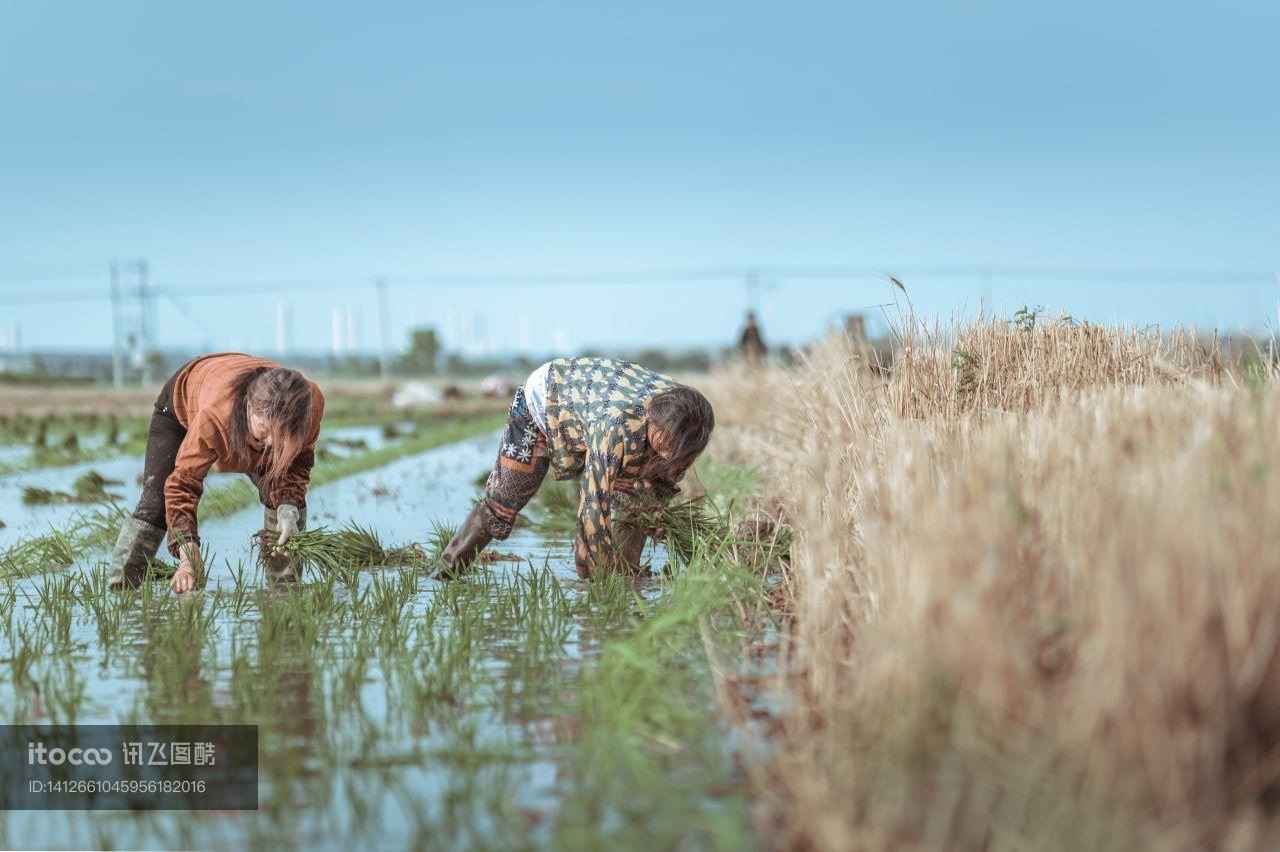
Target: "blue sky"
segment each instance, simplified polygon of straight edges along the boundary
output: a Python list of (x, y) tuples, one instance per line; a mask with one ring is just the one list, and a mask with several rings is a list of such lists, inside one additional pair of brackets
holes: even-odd
[[(1099, 320), (1261, 327), (1275, 323), (1280, 259), (1280, 9), (1275, 4), (1059, 3), (833, 3), (459, 4), (69, 3), (0, 1), (0, 328), (17, 320), (28, 348), (107, 346), (106, 304), (13, 305), (38, 293), (106, 291), (109, 259), (146, 257), (156, 282), (184, 299), (161, 301), (159, 342), (168, 347), (274, 349), (278, 302), (289, 303), (293, 343), (319, 349), (330, 344), (333, 309), (355, 309), (361, 348), (377, 343), (373, 275), (389, 276), (394, 340), (415, 322), (453, 328), (458, 338), (538, 349), (707, 343), (732, 337), (748, 297), (737, 281), (692, 280), (653, 286), (400, 286), (428, 276), (481, 273), (583, 276), (598, 271), (839, 264), (903, 272), (918, 309), (946, 314), (988, 297), (994, 305), (1042, 304)], [(893, 293), (882, 280), (776, 279), (759, 297), (769, 336), (807, 340), (846, 310), (885, 301)], [(1052, 267), (1232, 272), (1163, 282), (928, 275), (933, 267)], [(206, 288), (226, 282), (263, 282), (258, 292), (208, 298)], [(314, 280), (328, 288), (275, 293), (267, 284)], [(31, 283), (36, 272), (83, 275)]]

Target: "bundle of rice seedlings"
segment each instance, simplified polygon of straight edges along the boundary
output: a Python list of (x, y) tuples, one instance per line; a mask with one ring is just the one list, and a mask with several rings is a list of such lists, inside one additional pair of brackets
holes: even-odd
[(148, 571), (146, 577), (147, 581), (156, 580), (171, 580), (178, 568), (178, 563), (157, 558), (153, 558), (148, 565)]
[(71, 495), (35, 486), (25, 486), (22, 492), (22, 502), (24, 506), (50, 505), (71, 502)]
[(657, 533), (666, 542), (669, 554), (685, 566), (697, 557), (726, 560), (767, 570), (781, 567), (789, 557), (792, 535), (790, 528), (769, 518), (755, 517), (735, 523), (731, 511), (721, 509), (704, 495), (690, 499), (674, 502), (631, 500), (622, 517), (623, 522), (635, 523)]
[(718, 552), (733, 542), (733, 531), (728, 515), (719, 511), (708, 499), (701, 497), (678, 502), (647, 501), (635, 504), (630, 512), (642, 526), (647, 526), (660, 532), (671, 554), (687, 565), (698, 552)]
[(80, 503), (93, 503), (112, 502), (119, 499), (119, 496), (106, 491), (106, 487), (124, 485), (120, 481), (108, 480), (95, 471), (90, 470), (74, 481), (71, 493), (56, 491), (35, 486), (24, 487), (22, 495), (23, 504), (29, 506)]
[(303, 565), (308, 565), (323, 573), (349, 574), (367, 568), (386, 567), (409, 564), (424, 559), (425, 555), (420, 547), (412, 544), (387, 549), (373, 530), (350, 522), (340, 529), (332, 530), (322, 527), (299, 531), (282, 545), (278, 544), (278, 531), (261, 530), (254, 535), (258, 562), (262, 565), (268, 557), (281, 554), (299, 557)]
[(119, 499), (117, 495), (112, 494), (106, 491), (107, 487), (123, 486), (124, 482), (117, 480), (109, 480), (94, 470), (89, 470), (74, 481), (72, 488), (78, 502), (104, 502)]

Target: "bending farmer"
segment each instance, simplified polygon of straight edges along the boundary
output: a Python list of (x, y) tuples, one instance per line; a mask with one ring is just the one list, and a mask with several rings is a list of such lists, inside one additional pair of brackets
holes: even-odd
[(611, 510), (640, 494), (665, 500), (678, 492), (677, 482), (705, 448), (715, 423), (712, 407), (701, 392), (630, 362), (591, 358), (558, 359), (543, 365), (516, 391), (494, 469), (488, 479), (483, 500), (477, 504), (441, 556), (447, 573), (465, 568), (491, 540), (508, 538), (517, 514), (535, 494), (550, 468), (558, 481), (581, 475), (575, 554), (577, 573), (586, 578), (603, 565), (637, 567), (648, 531), (638, 524), (613, 522)]
[[(110, 588), (139, 587), (168, 527), (170, 553), (181, 561), (170, 585), (177, 594), (193, 589), (202, 572), (196, 513), (208, 469), (249, 474), (266, 508), (264, 526), (285, 541), (305, 525), (305, 499), (325, 402), (320, 389), (298, 372), (271, 361), (242, 354), (226, 353), (200, 356), (180, 369), (164, 386), (156, 402), (148, 433), (142, 494), (133, 516), (127, 519), (114, 548), (108, 580)], [(267, 561), (272, 579), (290, 579), (298, 574), (296, 560), (277, 554)]]

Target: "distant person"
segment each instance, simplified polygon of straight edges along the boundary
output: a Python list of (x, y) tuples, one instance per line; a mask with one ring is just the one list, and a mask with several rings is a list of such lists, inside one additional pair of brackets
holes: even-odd
[(739, 350), (744, 359), (750, 364), (756, 364), (764, 360), (767, 355), (767, 348), (754, 311), (748, 311), (746, 315), (745, 324), (741, 333), (739, 343)]
[[(297, 371), (268, 360), (236, 353), (205, 355), (186, 364), (166, 382), (156, 401), (148, 432), (142, 494), (133, 516), (126, 520), (113, 551), (108, 579), (110, 589), (140, 586), (168, 528), (170, 553), (180, 561), (170, 586), (176, 594), (192, 590), (203, 574), (197, 525), (197, 509), (209, 469), (249, 474), (265, 507), (264, 526), (286, 541), (306, 524), (305, 502), (325, 401), (319, 387)], [(273, 580), (296, 578), (299, 566), (296, 559), (278, 554), (267, 561)]]
[(488, 477), (483, 498), (473, 509), (442, 554), (445, 576), (464, 569), (492, 539), (507, 539), (520, 510), (533, 498), (550, 469), (558, 481), (581, 476), (574, 563), (584, 579), (603, 568), (637, 568), (649, 530), (632, 523), (614, 524), (612, 510), (640, 495), (666, 500), (680, 491), (677, 484), (707, 445), (715, 422), (711, 405), (699, 391), (630, 362), (592, 358), (555, 359), (534, 371), (523, 386), (516, 389), (494, 468)]

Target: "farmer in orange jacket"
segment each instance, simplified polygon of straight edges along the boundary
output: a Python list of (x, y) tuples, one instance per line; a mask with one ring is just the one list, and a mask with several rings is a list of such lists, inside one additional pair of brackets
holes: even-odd
[[(170, 585), (175, 593), (192, 590), (203, 574), (196, 513), (205, 477), (212, 466), (220, 471), (247, 473), (258, 489), (265, 511), (264, 526), (285, 541), (306, 525), (305, 501), (325, 400), (318, 386), (298, 372), (271, 361), (234, 352), (205, 355), (186, 364), (165, 384), (155, 404), (148, 432), (142, 494), (134, 514), (123, 525), (112, 555), (107, 583), (112, 590), (140, 586), (168, 528), (170, 553), (180, 561)], [(297, 560), (278, 554), (267, 561), (272, 579), (297, 578)]]

